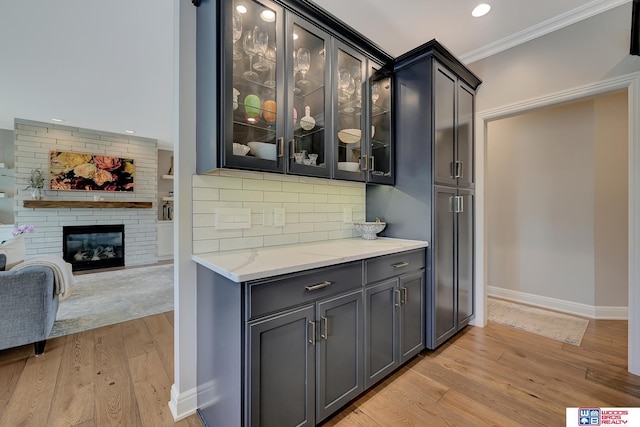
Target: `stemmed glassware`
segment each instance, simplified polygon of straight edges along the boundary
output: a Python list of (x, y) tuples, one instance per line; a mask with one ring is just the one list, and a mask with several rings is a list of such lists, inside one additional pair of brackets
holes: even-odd
[(265, 86), (271, 87), (272, 88), (276, 86), (275, 76), (274, 75), (274, 71), (276, 59), (276, 51), (273, 45), (268, 48), (268, 49), (264, 56), (264, 57), (268, 62), (269, 71), (269, 75), (268, 79), (264, 82)]
[(351, 79), (351, 74), (348, 69), (344, 68), (339, 70), (338, 75), (338, 102), (342, 103), (348, 100), (347, 89), (350, 83)]
[(249, 69), (244, 72), (243, 75), (246, 79), (254, 81), (258, 79), (258, 74), (252, 70), (252, 62), (253, 58), (257, 52), (255, 45), (254, 34), (255, 32), (252, 30), (247, 30), (244, 34), (242, 41), (243, 50), (249, 57)]
[(380, 90), (379, 83), (375, 83), (372, 85), (371, 92), (371, 98), (373, 103), (376, 103), (380, 96)]
[(299, 71), (302, 75), (302, 79), (297, 84), (301, 86), (305, 86), (309, 84), (309, 82), (306, 78), (306, 74), (310, 68), (310, 51), (305, 48), (299, 48), (297, 52), (297, 63)]
[[(297, 53), (295, 49), (293, 52), (293, 78), (295, 82), (296, 80), (296, 74), (300, 71), (299, 68), (299, 64), (297, 58)], [(296, 95), (300, 93), (301, 92), (299, 88), (295, 86), (293, 90)]]
[(236, 42), (242, 37), (242, 18), (239, 12), (234, 10), (232, 15), (233, 27), (233, 31), (232, 35), (233, 39), (233, 60), (237, 60), (242, 59), (243, 55), (239, 48), (236, 46)]
[(268, 47), (268, 33), (263, 26), (255, 26), (253, 30), (254, 47), (256, 52), (260, 58), (259, 62), (253, 64), (253, 68), (257, 71), (265, 71), (269, 70), (269, 66), (264, 60), (264, 56), (267, 51)]

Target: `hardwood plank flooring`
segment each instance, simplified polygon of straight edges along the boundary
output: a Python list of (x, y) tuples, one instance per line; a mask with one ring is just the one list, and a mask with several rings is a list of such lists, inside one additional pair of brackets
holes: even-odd
[[(640, 405), (640, 377), (626, 373), (627, 321), (590, 321), (581, 345), (574, 346), (492, 323), (483, 328), (468, 327), (436, 351), (425, 351), (325, 422), (323, 426), (355, 427), (430, 426), (564, 426), (566, 407), (587, 406), (615, 407)], [(202, 426), (196, 414), (174, 423), (167, 404), (173, 379), (173, 313), (169, 312), (49, 340), (44, 356), (34, 357), (32, 345), (0, 351), (0, 427), (24, 426), (33, 427), (65, 426), (82, 427), (120, 425), (197, 427)]]

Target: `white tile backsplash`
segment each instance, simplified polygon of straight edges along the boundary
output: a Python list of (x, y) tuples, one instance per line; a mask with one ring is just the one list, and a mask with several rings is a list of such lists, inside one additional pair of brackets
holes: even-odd
[[(352, 223), (343, 223), (343, 208), (350, 208), (353, 213), (353, 221), (364, 220), (365, 204), (365, 184), (353, 182), (246, 171), (220, 169), (206, 175), (193, 176), (194, 254), (261, 247), (348, 238), (358, 236)], [(216, 207), (239, 207), (251, 209), (252, 224), (249, 229), (228, 231), (215, 229), (215, 211)], [(264, 211), (270, 211), (275, 207), (284, 208), (286, 224), (280, 228), (264, 222)]]

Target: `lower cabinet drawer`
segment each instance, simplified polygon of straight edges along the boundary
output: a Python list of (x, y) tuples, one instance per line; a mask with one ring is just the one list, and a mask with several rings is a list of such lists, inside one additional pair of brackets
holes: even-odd
[(354, 289), (362, 287), (362, 261), (348, 263), (285, 276), (279, 278), (252, 282), (248, 282), (248, 315), (251, 319), (278, 311), (283, 309)]
[(365, 262), (365, 283), (373, 283), (388, 278), (398, 276), (405, 273), (415, 271), (425, 267), (426, 259), (426, 253), (424, 248), (416, 250), (381, 256), (376, 258), (368, 259)]

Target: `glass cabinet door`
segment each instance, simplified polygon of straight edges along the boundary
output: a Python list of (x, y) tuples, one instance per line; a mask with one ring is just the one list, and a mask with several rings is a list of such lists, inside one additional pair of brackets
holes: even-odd
[(327, 122), (325, 118), (330, 116), (330, 104), (327, 100), (330, 75), (329, 59), (327, 57), (329, 35), (303, 20), (289, 14), (287, 29), (287, 59), (291, 61), (287, 67), (287, 84), (286, 89), (288, 105), (287, 132), (289, 144), (288, 151), (288, 173), (315, 176), (330, 176), (329, 158), (331, 153), (327, 148)]
[(393, 151), (391, 105), (392, 105), (391, 88), (392, 81), (390, 72), (377, 65), (370, 68), (369, 89), (370, 108), (369, 113), (370, 128), (369, 139), (369, 172), (368, 181), (378, 183), (393, 184)]
[(223, 132), (225, 140), (225, 148), (222, 153), (224, 166), (238, 167), (255, 170), (276, 171), (284, 171), (284, 133), (282, 95), (278, 96), (283, 80), (283, 66), (281, 50), (282, 36), (283, 14), (282, 9), (268, 1), (234, 0), (225, 15), (226, 34), (224, 49), (224, 79)]
[(363, 142), (367, 137), (364, 126), (363, 107), (367, 103), (362, 98), (363, 94), (365, 70), (365, 58), (361, 55), (336, 40), (334, 44), (335, 48), (334, 56), (335, 60), (333, 89), (334, 97), (334, 142), (335, 146), (334, 153), (334, 177), (341, 179), (358, 180), (364, 181), (368, 163), (366, 156), (366, 147)]

